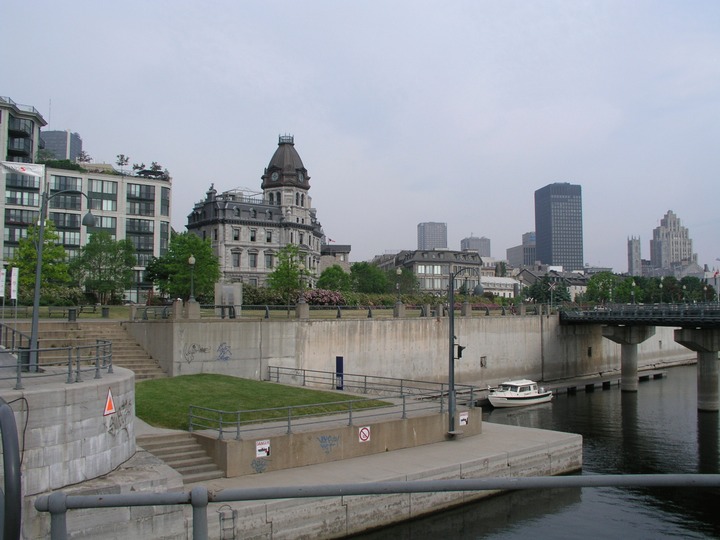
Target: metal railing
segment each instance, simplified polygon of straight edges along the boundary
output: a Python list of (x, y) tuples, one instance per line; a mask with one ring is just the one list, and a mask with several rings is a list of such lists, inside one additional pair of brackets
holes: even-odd
[(221, 440), (227, 435), (232, 435), (237, 440), (242, 440), (243, 433), (252, 432), (254, 436), (262, 432), (283, 430), (287, 434), (315, 425), (340, 422), (352, 427), (356, 421), (388, 417), (407, 418), (408, 412), (425, 414), (436, 412), (442, 413), (445, 406), (442, 398), (438, 401), (417, 401), (415, 397), (405, 395), (393, 397), (396, 402), (390, 403), (371, 398), (309, 404), (271, 408), (231, 411), (227, 411), (191, 405), (188, 417), (189, 431), (209, 431), (217, 434), (217, 438)]
[[(273, 382), (322, 388), (326, 387), (335, 390), (343, 390), (356, 393), (367, 394), (397, 396), (411, 396), (417, 399), (441, 399), (447, 396), (449, 385), (445, 382), (434, 382), (408, 379), (314, 370), (274, 366), (268, 366), (268, 380)], [(455, 394), (466, 395), (472, 407), (479, 389), (471, 385), (455, 384)]]
[(720, 304), (713, 302), (705, 303), (649, 304), (608, 304), (589, 309), (568, 309), (560, 311), (560, 323), (565, 324), (617, 324), (630, 325), (637, 324), (641, 325), (714, 328), (720, 327)]
[[(29, 343), (29, 336), (0, 325), (2, 329), (2, 340), (3, 346), (0, 350), (0, 380), (15, 380), (15, 390), (23, 389), (23, 379), (31, 378), (34, 382), (41, 378), (58, 377), (63, 376), (67, 384), (82, 382), (82, 373), (93, 373), (94, 380), (102, 378), (101, 372), (104, 370), (109, 374), (113, 373), (112, 362), (112, 342), (105, 340), (95, 340), (94, 344), (60, 347), (32, 349), (28, 346), (22, 345)], [(37, 364), (31, 364), (31, 358), (37, 358)], [(10, 347), (5, 345), (6, 339), (11, 343)], [(36, 355), (31, 354), (36, 351)]]
[(667, 487), (690, 488), (706, 487), (715, 488), (720, 487), (720, 474), (668, 474), (628, 475), (617, 475), (510, 477), (492, 477), (468, 479), (381, 482), (256, 488), (241, 488), (209, 490), (202, 485), (185, 492), (106, 494), (92, 495), (68, 495), (61, 491), (38, 497), (35, 502), (35, 510), (51, 513), (50, 540), (65, 540), (67, 536), (67, 511), (76, 509), (154, 506), (192, 505), (192, 539), (197, 540), (208, 540), (208, 504), (248, 501), (321, 497), (337, 497), (405, 493), (501, 491), (528, 489), (590, 488), (609, 487), (643, 487), (654, 488)]

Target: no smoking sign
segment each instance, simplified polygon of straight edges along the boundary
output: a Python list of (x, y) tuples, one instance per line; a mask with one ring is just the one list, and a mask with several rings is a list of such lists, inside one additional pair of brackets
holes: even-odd
[(371, 432), (369, 425), (364, 427), (360, 427), (358, 431), (358, 438), (360, 443), (366, 442), (370, 442)]

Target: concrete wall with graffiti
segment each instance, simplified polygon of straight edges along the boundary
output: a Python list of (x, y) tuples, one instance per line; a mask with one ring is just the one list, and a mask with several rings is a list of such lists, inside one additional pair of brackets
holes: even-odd
[[(161, 365), (171, 376), (199, 373), (223, 373), (250, 379), (266, 379), (268, 365), (334, 372), (336, 356), (343, 356), (346, 373), (435, 381), (439, 382), (447, 379), (449, 339), (447, 318), (409, 318), (399, 319), (251, 321), (245, 320), (189, 320), (137, 321), (124, 323), (129, 332)], [(515, 316), (511, 317), (455, 317), (456, 342), (467, 347), (455, 366), (457, 382), (480, 385), (495, 384), (505, 379), (523, 377), (539, 380), (552, 380), (620, 370), (620, 346), (602, 337), (601, 327), (561, 327), (556, 316)], [(672, 328), (657, 327), (655, 335), (639, 346), (638, 357), (640, 367), (693, 360), (695, 354), (674, 342)]]

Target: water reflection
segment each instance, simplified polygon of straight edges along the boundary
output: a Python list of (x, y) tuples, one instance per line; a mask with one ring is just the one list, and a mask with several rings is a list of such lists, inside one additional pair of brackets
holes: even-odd
[[(583, 436), (583, 474), (694, 473), (718, 473), (720, 466), (718, 413), (697, 412), (696, 371), (694, 365), (670, 369), (666, 378), (641, 383), (637, 393), (622, 393), (618, 387), (557, 397), (551, 403), (520, 409), (498, 409), (485, 412), (483, 421), (577, 433)], [(375, 540), (392, 538), (435, 539), (440, 537), (497, 539), (558, 538), (674, 538), (720, 538), (720, 490), (691, 488), (642, 489), (586, 488), (569, 493), (565, 490), (512, 493), (364, 536)]]

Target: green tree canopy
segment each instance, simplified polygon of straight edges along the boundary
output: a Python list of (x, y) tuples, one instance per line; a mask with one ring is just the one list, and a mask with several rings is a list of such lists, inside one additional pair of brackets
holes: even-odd
[(566, 284), (562, 281), (551, 281), (548, 275), (542, 277), (542, 278), (523, 290), (524, 297), (541, 304), (551, 303), (555, 305), (562, 302), (570, 301), (570, 294)]
[(585, 297), (588, 302), (606, 303), (613, 302), (614, 296), (617, 292), (617, 288), (622, 279), (610, 272), (599, 272), (591, 277), (588, 282), (586, 290)]
[(320, 276), (317, 282), (317, 288), (336, 291), (347, 291), (351, 290), (352, 284), (351, 275), (343, 270), (341, 266), (336, 264), (325, 269)]
[(351, 274), (353, 290), (360, 293), (384, 293), (390, 291), (390, 282), (388, 280), (388, 275), (377, 266), (367, 262), (359, 262), (351, 265)]
[(102, 231), (93, 234), (88, 242), (81, 250), (80, 255), (71, 261), (70, 268), (73, 277), (85, 290), (94, 294), (97, 301), (103, 304), (111, 303), (114, 299), (121, 295), (124, 290), (131, 288), (133, 281), (133, 268), (135, 264), (135, 247), (130, 240), (114, 241), (108, 232)]
[(298, 298), (304, 287), (304, 277), (307, 275), (305, 270), (301, 268), (301, 255), (298, 246), (293, 244), (288, 244), (278, 252), (277, 259), (278, 262), (274, 271), (268, 275), (267, 282), (268, 287), (282, 296), (285, 300), (288, 307)]
[[(78, 300), (77, 291), (70, 291), (70, 285), (71, 281), (65, 248), (58, 241), (58, 237), (53, 222), (48, 219), (44, 228), (43, 254), (41, 275), (40, 300), (41, 304), (74, 304)], [(21, 239), (12, 259), (8, 263), (8, 267), (15, 267), (19, 268), (18, 281), (18, 302), (24, 304), (32, 304), (35, 286), (35, 276), (37, 261), (37, 248), (39, 233), (39, 227), (29, 226), (27, 238)]]
[(401, 294), (410, 295), (418, 294), (420, 290), (419, 282), (410, 268), (402, 268), (400, 274), (397, 273), (397, 269), (388, 269), (386, 272), (386, 279), (388, 286), (387, 292), (398, 292), (397, 286), (399, 283), (399, 291)]
[[(179, 298), (188, 299), (191, 294), (191, 284), (194, 289), (194, 296), (200, 301), (213, 299), (215, 283), (220, 279), (220, 271), (218, 259), (212, 252), (212, 248), (209, 240), (204, 240), (195, 234), (187, 232), (171, 236), (167, 254), (157, 258), (153, 258), (146, 268), (146, 275), (149, 280), (153, 281), (163, 294), (173, 298)], [(195, 264), (191, 267), (189, 261), (191, 254), (195, 260)]]

